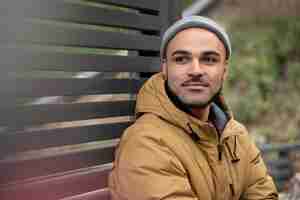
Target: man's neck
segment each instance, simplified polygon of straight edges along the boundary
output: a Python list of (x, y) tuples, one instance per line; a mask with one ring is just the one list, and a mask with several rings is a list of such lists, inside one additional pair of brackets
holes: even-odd
[(203, 108), (192, 108), (191, 111), (192, 115), (198, 118), (200, 121), (207, 122), (208, 120), (210, 109), (210, 105), (207, 106)]

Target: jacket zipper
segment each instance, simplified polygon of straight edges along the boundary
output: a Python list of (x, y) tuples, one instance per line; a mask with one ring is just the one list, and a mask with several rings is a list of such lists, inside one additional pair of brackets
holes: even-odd
[(217, 132), (218, 140), (217, 148), (218, 152), (218, 160), (221, 161), (222, 161), (222, 158), (223, 146), (221, 142), (221, 134), (219, 130), (217, 129), (219, 128), (215, 128), (216, 132)]
[[(222, 161), (222, 157), (224, 149), (224, 145), (226, 145), (230, 153), (232, 158), (231, 162), (234, 163), (239, 161), (239, 159), (236, 155), (236, 137), (235, 140), (234, 153), (232, 153), (230, 148), (226, 142), (225, 143), (223, 146), (221, 139), (221, 135), (218, 129), (216, 128), (214, 129), (217, 131), (218, 137), (218, 142), (217, 146), (218, 154), (218, 160), (221, 161)], [(229, 170), (230, 182), (229, 186), (230, 190), (232, 196), (235, 196), (235, 187), (232, 179), (233, 177), (232, 173), (230, 169), (230, 167), (228, 164), (227, 168), (228, 166), (227, 170)]]
[(223, 150), (223, 146), (220, 142), (217, 144), (218, 154), (218, 160), (221, 161), (222, 161), (222, 154)]

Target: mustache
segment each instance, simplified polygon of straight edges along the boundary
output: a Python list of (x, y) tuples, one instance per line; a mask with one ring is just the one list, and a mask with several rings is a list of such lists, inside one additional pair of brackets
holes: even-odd
[(207, 87), (210, 85), (208, 80), (206, 78), (202, 77), (194, 77), (190, 79), (185, 81), (181, 84), (183, 87), (186, 86), (195, 85), (199, 85)]

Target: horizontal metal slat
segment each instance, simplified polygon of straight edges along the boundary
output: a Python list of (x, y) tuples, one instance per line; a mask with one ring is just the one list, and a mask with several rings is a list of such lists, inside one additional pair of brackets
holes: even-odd
[(300, 144), (296, 144), (298, 143), (294, 144), (265, 144), (260, 146), (261, 151), (265, 154), (271, 152), (284, 152), (295, 151), (300, 150)]
[(89, 144), (82, 144), (63, 147), (57, 148), (51, 148), (40, 150), (21, 153), (15, 155), (11, 155), (7, 156), (0, 161), (0, 185), (10, 184), (31, 178), (35, 178), (41, 176), (46, 176), (57, 173), (61, 173), (66, 171), (89, 167), (109, 163), (114, 160), (114, 152), (115, 148), (118, 143), (119, 139), (113, 139), (115, 140), (110, 140), (98, 142), (93, 142)]
[(290, 178), (292, 174), (292, 170), (288, 168), (284, 169), (274, 169), (270, 171), (270, 175), (272, 176), (275, 181), (275, 182), (284, 180), (286, 181)]
[(160, 61), (159, 57), (126, 56), (108, 55), (90, 54), (70, 53), (54, 52), (36, 51), (31, 51), (29, 47), (25, 50), (20, 47), (12, 48), (6, 48), (0, 46), (0, 71), (4, 72), (20, 70), (48, 70), (67, 71), (65, 72), (74, 71), (86, 71), (109, 72), (155, 72), (160, 70)]
[(0, 11), (2, 15), (6, 16), (10, 16), (14, 18), (19, 17), (32, 17), (44, 19), (48, 19), (60, 21), (67, 21), (85, 24), (101, 25), (122, 27), (123, 28), (131, 28), (141, 30), (148, 30), (155, 31), (159, 32), (161, 28), (159, 16), (156, 16), (144, 14), (129, 12), (125, 12), (121, 10), (115, 10), (105, 9), (88, 5), (81, 4), (77, 4), (56, 0), (49, 1), (43, 0), (23, 0), (20, 4), (20, 1), (15, 0), (11, 0), (1, 5)]
[(160, 1), (158, 0), (150, 0), (152, 1), (146, 0), (138, 0), (140, 1), (132, 0), (121, 0), (123, 1), (117, 0), (92, 0), (93, 2), (106, 3), (119, 6), (124, 6), (130, 8), (139, 9), (154, 10), (158, 11), (160, 8)]
[(27, 43), (69, 46), (87, 47), (94, 48), (128, 49), (129, 50), (138, 50), (159, 51), (160, 39), (158, 36), (151, 36), (139, 34), (129, 34), (111, 31), (102, 31), (84, 27), (73, 26), (65, 24), (63, 25), (35, 22), (26, 20), (22, 21), (13, 21), (9, 23), (6, 21), (1, 21), (0, 24), (1, 28), (0, 33), (0, 43)]
[(26, 106), (4, 107), (6, 106), (0, 108), (1, 115), (0, 120), (0, 125), (3, 126), (19, 127), (32, 125), (36, 124), (67, 121), (80, 120), (90, 119), (103, 117), (124, 116), (133, 115), (134, 111), (134, 101), (117, 101), (115, 102), (101, 102), (85, 103), (63, 104), (34, 105), (30, 106)]
[(124, 123), (104, 124), (87, 126), (64, 128), (59, 128), (47, 130), (27, 131), (20, 131), (16, 133), (6, 132), (8, 133), (0, 133), (0, 145), (1, 147), (0, 158), (6, 155), (13, 154), (23, 151), (33, 150), (45, 148), (84, 143), (103, 140), (107, 140), (119, 138), (124, 130), (132, 123), (128, 122), (122, 122)]
[(37, 178), (1, 187), (0, 192), (1, 200), (17, 200), (21, 199), (40, 200), (40, 199), (47, 200), (57, 200), (63, 198), (70, 199), (69, 196), (74, 196), (73, 200), (76, 196), (85, 197), (90, 197), (88, 198), (79, 198), (82, 200), (90, 200), (92, 196), (96, 196), (100, 197), (109, 195), (107, 189), (104, 188), (107, 187), (107, 182), (108, 174), (112, 167), (112, 163), (98, 166), (86, 168), (81, 169), (67, 172), (59, 173), (47, 176)]
[(106, 189), (96, 190), (91, 192), (85, 193), (78, 195), (70, 197), (68, 197), (60, 200), (110, 200), (110, 192), (108, 188), (104, 188)]
[(274, 160), (270, 160), (266, 161), (267, 166), (271, 167), (272, 168), (286, 168), (290, 166), (291, 165), (291, 161), (287, 158), (279, 158), (281, 159)]
[[(141, 11), (146, 10), (159, 11), (160, 7), (160, 1), (158, 0), (150, 0), (152, 1), (146, 0), (138, 0), (140, 1), (132, 0), (121, 0), (123, 1), (117, 0), (90, 0), (90, 2), (100, 3), (104, 4), (113, 5), (121, 7), (132, 8), (132, 9), (141, 10)], [(17, 8), (29, 9), (30, 8), (37, 10), (41, 10), (41, 9), (50, 5), (54, 2), (60, 2), (57, 0), (50, 1), (46, 0), (25, 0), (21, 1), (15, 0), (3, 0), (1, 3), (1, 7), (2, 7), (4, 11), (8, 9)]]
[(27, 79), (0, 79), (0, 95), (6, 98), (31, 97), (54, 96), (78, 96), (82, 95), (105, 94), (130, 93), (133, 94), (137, 93), (137, 92), (143, 83), (144, 82), (139, 80), (133, 79), (101, 79), (97, 78), (85, 79), (77, 79), (73, 78), (67, 79)]

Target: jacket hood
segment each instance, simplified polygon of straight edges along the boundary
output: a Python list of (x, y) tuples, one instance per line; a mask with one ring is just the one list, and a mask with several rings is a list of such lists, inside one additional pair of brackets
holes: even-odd
[[(201, 121), (195, 117), (183, 111), (177, 107), (173, 103), (168, 96), (165, 87), (165, 81), (162, 73), (157, 73), (150, 78), (143, 86), (139, 92), (137, 97), (136, 110), (136, 116), (137, 118), (145, 113), (152, 113), (156, 115), (174, 125), (183, 128), (187, 132), (191, 133), (193, 129), (193, 126), (204, 126), (208, 123)], [(233, 118), (231, 113), (225, 103), (222, 95), (220, 94), (214, 101), (211, 107), (211, 111), (210, 115), (212, 114), (214, 115), (213, 122), (215, 126), (218, 130), (222, 132), (227, 125), (229, 121)]]

